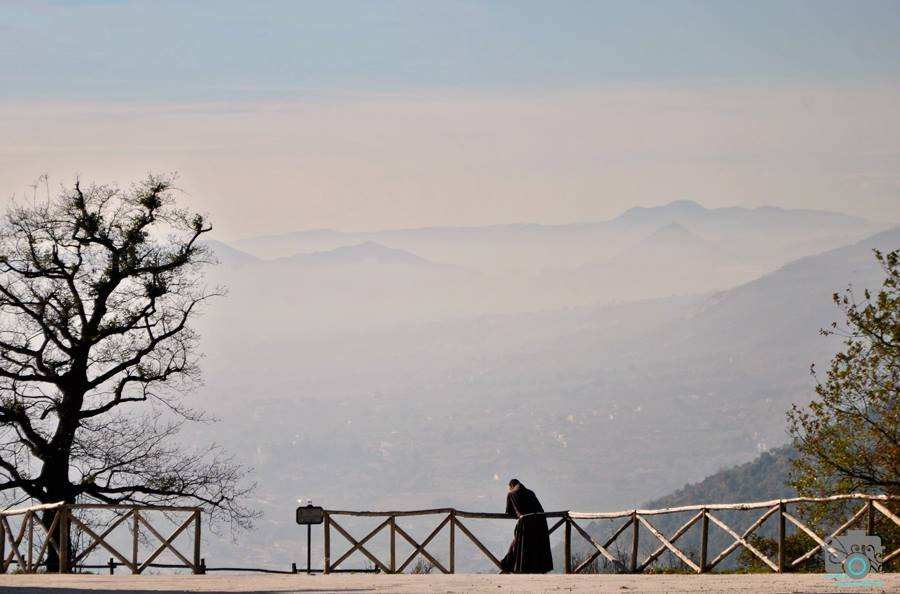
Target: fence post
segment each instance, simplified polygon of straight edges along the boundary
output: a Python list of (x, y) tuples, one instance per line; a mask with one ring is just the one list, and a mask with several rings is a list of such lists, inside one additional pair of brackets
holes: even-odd
[(115, 568), (116, 564), (114, 558), (110, 557), (108, 563), (109, 571), (110, 575), (114, 575)]
[[(7, 565), (5, 561), (5, 555), (6, 533), (5, 524), (0, 520), (0, 573), (6, 573), (7, 569)], [(0, 518), (3, 518), (2, 514), (0, 514)]]
[(27, 563), (26, 567), (29, 572), (34, 571), (33, 560), (33, 543), (34, 521), (34, 512), (29, 512), (25, 518), (28, 522), (28, 544)]
[(194, 516), (194, 553), (193, 557), (194, 565), (194, 574), (200, 574), (205, 573), (201, 559), (201, 512), (199, 508), (193, 512)]
[(778, 573), (783, 573), (786, 565), (786, 547), (785, 542), (786, 524), (785, 511), (786, 505), (784, 501), (780, 501), (779, 506), (778, 541)]
[[(133, 573), (137, 570), (138, 566), (139, 550), (139, 509), (135, 507), (132, 513), (133, 518), (133, 549), (132, 553)], [(195, 564), (196, 566), (196, 559)]]
[(637, 513), (635, 510), (632, 514), (632, 529), (633, 535), (632, 540), (630, 564), (630, 573), (636, 573), (637, 569), (639, 537), (639, 533), (640, 525), (638, 519)]
[(390, 564), (389, 566), (391, 574), (396, 573), (396, 544), (395, 540), (396, 536), (396, 518), (392, 515), (390, 518)]
[(875, 515), (875, 511), (872, 499), (868, 499), (866, 504), (867, 510), (867, 515), (866, 534), (870, 536), (874, 534)]
[(328, 512), (324, 512), (324, 519), (323, 527), (324, 531), (323, 538), (324, 560), (323, 574), (329, 574), (331, 569), (330, 564), (331, 566), (330, 533), (330, 517)]
[(707, 570), (708, 562), (708, 533), (709, 521), (706, 508), (702, 508), (700, 544), (700, 563), (699, 563), (701, 574)]
[(564, 562), (564, 572), (567, 574), (572, 574), (571, 541), (571, 519), (566, 511), (564, 530), (564, 553), (565, 557)]
[(455, 573), (455, 539), (456, 525), (455, 510), (451, 510), (450, 515), (449, 551), (449, 570), (451, 574)]
[(68, 505), (63, 504), (59, 509), (60, 516), (59, 525), (59, 573), (69, 573), (69, 518), (70, 510)]

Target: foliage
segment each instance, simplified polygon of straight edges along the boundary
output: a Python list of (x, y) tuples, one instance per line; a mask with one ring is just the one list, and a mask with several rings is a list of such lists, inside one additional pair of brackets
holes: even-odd
[(838, 335), (844, 337), (844, 350), (835, 355), (823, 381), (818, 382), (816, 389), (817, 398), (804, 409), (794, 405), (788, 414), (789, 430), (801, 455), (794, 463), (792, 483), (802, 494), (824, 495), (842, 492), (867, 492), (900, 493), (900, 343), (900, 251), (884, 254), (876, 250), (875, 255), (887, 275), (877, 295), (864, 290), (863, 301), (857, 302), (851, 286), (842, 294), (833, 294), (833, 300), (846, 316), (846, 328), (839, 328), (837, 322), (821, 332), (826, 335)]
[[(578, 573), (590, 574), (612, 573), (612, 569), (606, 566), (607, 560), (601, 556), (599, 556), (594, 559)], [(587, 560), (590, 554), (573, 554), (571, 561), (571, 566), (573, 569), (578, 568), (581, 564)]]
[(414, 574), (430, 574), (435, 568), (433, 564), (426, 560), (422, 558), (418, 558), (415, 563), (410, 569), (409, 573)]
[[(801, 532), (785, 535), (785, 556), (787, 564), (785, 571), (808, 572), (820, 572), (824, 570), (824, 565), (821, 555), (817, 554), (795, 567), (790, 566), (791, 561), (801, 557), (816, 546), (816, 542), (806, 534)], [(771, 570), (761, 559), (745, 548), (741, 546), (737, 561), (739, 569), (750, 572), (770, 572)], [(778, 540), (753, 533), (747, 537), (749, 543), (770, 559), (774, 560), (778, 554)]]

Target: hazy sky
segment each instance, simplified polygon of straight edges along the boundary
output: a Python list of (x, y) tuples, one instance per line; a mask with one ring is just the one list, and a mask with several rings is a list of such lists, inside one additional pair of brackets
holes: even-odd
[(424, 2), (93, 2), (0, 1), (0, 195), (30, 195), (29, 183), (45, 171), (57, 185), (79, 174), (85, 179), (125, 183), (147, 171), (178, 171), (190, 206), (210, 212), (223, 239), (312, 227), (358, 228), (511, 222), (566, 222), (609, 218), (628, 206), (691, 198), (710, 206), (766, 204), (839, 210), (873, 218), (900, 219), (900, 3), (896, 2)]

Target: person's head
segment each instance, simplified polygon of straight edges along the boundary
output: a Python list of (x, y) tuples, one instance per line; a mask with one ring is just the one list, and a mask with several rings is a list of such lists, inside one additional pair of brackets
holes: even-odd
[(510, 491), (522, 484), (519, 480), (514, 478), (509, 481), (509, 489)]

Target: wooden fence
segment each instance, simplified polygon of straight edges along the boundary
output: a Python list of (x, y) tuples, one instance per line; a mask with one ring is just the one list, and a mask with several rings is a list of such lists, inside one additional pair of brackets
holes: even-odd
[[(739, 547), (743, 547), (775, 573), (789, 571), (825, 549), (834, 552), (831, 541), (864, 519), (867, 534), (872, 534), (877, 513), (900, 527), (900, 518), (889, 508), (889, 502), (898, 501), (900, 496), (850, 494), (821, 498), (802, 497), (750, 503), (691, 505), (673, 508), (594, 513), (567, 511), (545, 513), (551, 534), (563, 527), (564, 573), (582, 573), (601, 555), (619, 571), (643, 572), (667, 551), (693, 572), (702, 573), (712, 570)], [(324, 574), (335, 570), (358, 550), (380, 571), (386, 573), (403, 573), (420, 555), (442, 573), (455, 573), (457, 531), (469, 539), (488, 560), (500, 570), (500, 559), (475, 536), (463, 520), (478, 519), (512, 519), (506, 514), (467, 512), (449, 508), (411, 511), (362, 511), (326, 510), (324, 516)], [(851, 516), (829, 535), (820, 535), (798, 518), (797, 506), (819, 502), (844, 502), (858, 508)], [(777, 554), (773, 560), (750, 543), (749, 537), (773, 515), (777, 522)], [(788, 560), (785, 543), (786, 527), (789, 522), (817, 544), (802, 555)], [(420, 543), (398, 524), (398, 520), (415, 516), (436, 516), (437, 524)], [(385, 518), (361, 538), (355, 537), (336, 520), (339, 516)], [(763, 512), (748, 528), (739, 532), (722, 520), (720, 512), (729, 510), (755, 510)], [(588, 520), (624, 520), (603, 543), (598, 542), (579, 522)], [(690, 518), (669, 536), (662, 533), (651, 521), (652, 517), (693, 511)], [(696, 560), (674, 544), (693, 527), (700, 524), (700, 548)], [(712, 556), (709, 550), (710, 523), (725, 532), (734, 542)], [(444, 529), (449, 531), (449, 556), (445, 566), (428, 547)], [(387, 558), (381, 558), (365, 546), (385, 528), (390, 536)], [(573, 530), (592, 550), (592, 554), (573, 567), (572, 558)], [(652, 535), (654, 548), (644, 559), (639, 558), (640, 526)], [(350, 543), (350, 548), (333, 559), (331, 541), (332, 529)], [(412, 553), (402, 560), (397, 558), (397, 537), (412, 545)], [(609, 549), (621, 538), (626, 541), (628, 556), (621, 559)], [(900, 555), (900, 547), (883, 556), (883, 563), (889, 562)]]
[[(790, 571), (824, 550), (834, 551), (831, 541), (856, 525), (863, 525), (867, 533), (872, 535), (878, 515), (900, 527), (900, 519), (895, 510), (899, 496), (851, 494), (822, 498), (797, 498), (748, 503), (693, 505), (661, 509), (595, 513), (563, 511), (545, 513), (551, 534), (562, 528), (565, 573), (583, 573), (601, 556), (618, 571), (643, 572), (667, 551), (689, 570), (698, 573), (709, 572), (740, 547), (775, 572)], [(194, 507), (47, 504), (0, 512), (0, 572), (9, 572), (12, 566), (27, 573), (46, 566), (51, 547), (59, 559), (60, 572), (82, 567), (107, 567), (85, 565), (89, 555), (102, 548), (112, 556), (109, 566), (121, 565), (138, 574), (150, 567), (184, 568), (200, 574), (206, 569), (201, 556), (201, 508)], [(456, 573), (458, 534), (472, 542), (486, 559), (500, 570), (500, 559), (469, 529), (472, 522), (482, 519), (511, 520), (506, 514), (466, 512), (450, 508), (409, 511), (358, 511), (324, 510), (324, 574), (343, 570), (338, 567), (358, 551), (368, 559), (375, 570), (387, 573), (403, 573), (420, 556), (442, 573)], [(848, 518), (829, 534), (821, 535), (799, 519), (798, 506), (838, 501), (851, 512)], [(772, 559), (752, 544), (751, 537), (770, 517), (777, 523), (777, 552)], [(786, 526), (791, 525), (817, 543), (802, 555), (787, 558)], [(401, 524), (405, 518), (435, 516), (436, 523), (424, 539), (417, 540)], [(381, 518), (380, 522), (359, 539), (351, 534), (341, 517)], [(759, 516), (745, 530), (737, 530), (722, 519), (725, 511), (759, 512)], [(579, 522), (606, 519), (618, 524), (607, 539), (596, 539)], [(671, 514), (690, 514), (690, 518), (668, 536), (658, 529), (656, 518)], [(699, 551), (693, 555), (677, 547), (677, 540), (699, 525)], [(709, 551), (710, 524), (733, 540), (720, 551)], [(573, 532), (592, 552), (575, 566), (572, 559)], [(381, 558), (373, 552), (371, 540), (386, 529), (390, 543)], [(434, 539), (446, 531), (448, 554), (446, 563), (439, 561)], [(348, 541), (349, 548), (338, 556), (332, 555), (332, 530)], [(180, 551), (175, 540), (193, 530), (192, 551)], [(114, 514), (111, 520), (99, 524), (86, 517), (92, 511)], [(171, 532), (154, 523), (153, 518), (163, 514), (174, 522)], [(398, 538), (412, 547), (410, 555), (398, 559)], [(159, 565), (156, 559), (168, 551), (179, 563)], [(883, 564), (900, 557), (900, 547), (883, 555)], [(77, 549), (71, 548), (72, 535), (77, 532), (84, 538)], [(640, 539), (641, 528), (652, 537), (649, 549)], [(141, 543), (152, 542), (152, 550), (142, 550)], [(624, 545), (625, 554), (618, 555), (615, 545)], [(648, 552), (643, 559), (640, 554), (641, 543)], [(122, 551), (125, 541), (130, 550)]]
[[(7, 573), (14, 564), (20, 571), (33, 572), (45, 565), (51, 546), (59, 560), (59, 572), (66, 572), (78, 567), (98, 567), (86, 565), (87, 557), (99, 548), (105, 549), (111, 556), (110, 566), (122, 565), (137, 575), (152, 566), (161, 566), (154, 562), (168, 550), (179, 562), (164, 567), (189, 569), (194, 573), (203, 573), (200, 548), (201, 536), (201, 508), (195, 507), (78, 504), (65, 504), (57, 503), (0, 511), (0, 573)], [(176, 520), (176, 528), (164, 537), (165, 529), (154, 525), (153, 518), (161, 513)], [(180, 551), (175, 545), (176, 538), (193, 529), (193, 550), (187, 553)], [(93, 525), (84, 515), (90, 511), (112, 513), (114, 518), (102, 526)], [(76, 550), (72, 550), (72, 534), (78, 531), (86, 541)], [(123, 552), (110, 539), (114, 536), (130, 544), (130, 550)], [(142, 556), (141, 539), (152, 541), (154, 548)], [(53, 511), (52, 519), (47, 526), (42, 518), (47, 511)], [(130, 533), (126, 538), (120, 533), (124, 530)]]

